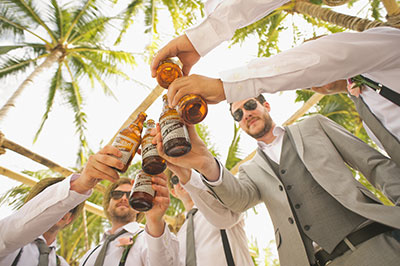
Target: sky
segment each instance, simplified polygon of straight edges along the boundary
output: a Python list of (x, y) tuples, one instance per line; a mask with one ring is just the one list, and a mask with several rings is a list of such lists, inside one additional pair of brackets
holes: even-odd
[[(12, 110), (6, 120), (1, 123), (0, 128), (7, 138), (65, 167), (74, 167), (77, 160), (78, 140), (73, 123), (73, 113), (58, 97), (53, 109), (37, 142), (33, 144), (34, 135), (40, 124), (45, 108), (46, 95), (49, 82), (46, 73), (36, 80), (34, 85), (27, 88), (17, 103), (17, 107)], [(156, 85), (156, 80), (151, 78), (150, 69), (148, 63), (138, 58), (138, 65), (133, 72), (127, 69), (126, 73), (133, 79), (141, 83), (130, 80), (109, 81), (108, 85), (112, 88), (116, 99), (105, 96), (100, 88), (91, 89), (89, 83), (85, 92), (85, 105), (84, 109), (88, 117), (87, 134), (90, 147), (96, 152), (109, 141), (129, 116)], [(257, 46), (255, 39), (251, 37), (242, 44), (229, 47), (229, 43), (225, 42), (212, 51), (198, 62), (192, 69), (191, 73), (214, 77), (218, 77), (218, 73), (229, 68), (242, 65), (257, 57)], [(225, 101), (215, 105), (209, 105), (208, 115), (203, 122), (210, 132), (210, 138), (216, 149), (220, 154), (221, 161), (225, 162), (229, 145), (233, 137), (233, 120), (229, 112), (229, 106)], [(245, 229), (249, 239), (254, 239), (262, 251), (274, 237), (273, 227), (264, 206), (260, 205), (254, 209), (250, 209), (247, 213), (246, 225)], [(277, 124), (281, 124), (300, 108), (301, 103), (294, 103), (295, 91), (264, 95), (271, 106), (271, 116)], [(25, 170), (35, 171), (46, 168), (9, 150), (5, 155), (0, 155), (0, 165), (11, 170), (18, 172)], [(117, 48), (136, 53), (142, 53), (149, 41), (149, 37), (142, 34), (143, 26), (138, 23), (130, 29), (126, 40)], [(0, 84), (0, 105), (2, 106), (15, 90), (25, 77), (15, 79), (2, 80)], [(242, 131), (239, 145), (241, 157), (244, 158), (256, 148), (256, 142)], [(162, 106), (161, 97), (147, 110), (148, 117), (158, 121)], [(4, 176), (0, 176), (0, 195), (19, 183)], [(292, 44), (291, 30), (287, 30), (280, 40), (281, 51), (290, 48)], [(172, 39), (168, 26), (163, 23), (159, 27), (162, 37), (161, 45), (165, 44)], [(1, 206), (0, 219), (8, 215), (12, 212), (7, 206)], [(305, 28), (303, 32), (306, 38), (312, 37), (312, 30)], [(303, 25), (299, 20), (292, 21), (299, 27)], [(136, 155), (133, 161), (140, 160), (140, 156)], [(275, 256), (277, 251), (273, 248)], [(146, 88), (139, 84), (145, 84)]]

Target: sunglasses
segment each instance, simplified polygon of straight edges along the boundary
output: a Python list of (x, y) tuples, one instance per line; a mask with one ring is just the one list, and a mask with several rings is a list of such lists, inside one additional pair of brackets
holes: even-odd
[[(243, 108), (248, 111), (251, 111), (256, 109), (257, 107), (257, 101), (253, 99), (251, 99), (249, 100), (243, 104)], [(242, 108), (238, 108), (232, 115), (234, 119), (236, 122), (240, 122), (242, 120), (243, 116), (243, 112)]]
[(111, 192), (111, 197), (115, 200), (121, 199), (123, 196), (124, 194), (128, 200), (131, 192), (125, 191), (123, 191), (115, 190)]

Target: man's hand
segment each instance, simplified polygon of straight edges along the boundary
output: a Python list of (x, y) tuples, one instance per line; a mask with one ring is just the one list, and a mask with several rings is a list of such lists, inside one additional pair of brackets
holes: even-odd
[(194, 75), (187, 76), (179, 78), (173, 81), (170, 85), (167, 93), (169, 102), (171, 107), (176, 106), (180, 99), (185, 95), (190, 94), (194, 94), (202, 96), (205, 101), (209, 104), (216, 104), (226, 99), (222, 81), (220, 79), (216, 79), (194, 74)]
[(358, 96), (360, 95), (362, 90), (362, 86), (357, 86), (357, 84), (355, 83), (349, 83), (347, 86), (347, 90), (348, 90), (350, 94), (356, 97), (360, 97)]
[[(165, 154), (163, 149), (163, 145), (160, 128), (159, 124), (157, 124), (157, 133), (153, 140), (153, 144), (156, 144), (159, 155), (166, 160), (168, 165), (172, 164), (178, 167), (185, 169), (195, 169), (205, 176), (208, 180), (213, 181), (217, 180), (219, 176), (219, 166), (212, 155), (207, 148), (207, 147), (197, 134), (194, 125), (186, 125), (187, 127), (192, 147), (190, 152), (182, 156), (178, 157), (170, 157)], [(174, 167), (170, 169), (174, 172)], [(155, 134), (153, 130), (152, 135)]]
[(151, 67), (152, 78), (156, 77), (156, 71), (158, 66), (160, 62), (168, 58), (173, 57), (178, 57), (183, 64), (182, 69), (184, 75), (187, 76), (189, 73), (193, 65), (200, 59), (200, 55), (196, 51), (186, 35), (182, 35), (170, 41), (167, 45), (160, 49), (153, 59)]
[(166, 174), (162, 173), (152, 177), (152, 187), (155, 192), (155, 196), (153, 202), (153, 206), (151, 210), (145, 212), (146, 218), (146, 222), (147, 232), (154, 237), (158, 237), (162, 235), (164, 230), (165, 223), (163, 219), (163, 216), (168, 208), (170, 202), (169, 193), (167, 185), (167, 179)]
[(122, 156), (122, 153), (118, 149), (111, 145), (107, 145), (97, 153), (89, 157), (88, 161), (79, 178), (71, 182), (71, 189), (77, 192), (82, 194), (93, 188), (99, 181), (104, 179), (113, 182), (117, 181), (119, 179), (119, 175), (115, 169), (112, 168), (122, 169), (124, 165), (118, 158)]

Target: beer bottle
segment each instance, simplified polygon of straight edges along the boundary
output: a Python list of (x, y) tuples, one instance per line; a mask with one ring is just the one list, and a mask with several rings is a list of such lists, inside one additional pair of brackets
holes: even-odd
[[(185, 122), (192, 124), (196, 124), (202, 121), (206, 117), (208, 110), (207, 105), (205, 101), (201, 96), (193, 94), (189, 94), (184, 96), (179, 100), (178, 105), (178, 112)], [(182, 77), (182, 71), (180, 67), (177, 62), (171, 59), (166, 60), (162, 61), (157, 69), (157, 81), (161, 87), (168, 89), (169, 85), (177, 78)]]
[(144, 112), (140, 112), (134, 121), (127, 127), (121, 130), (115, 138), (111, 146), (118, 148), (122, 153), (122, 157), (118, 158), (125, 164), (124, 168), (120, 170), (115, 169), (122, 173), (126, 171), (130, 164), (140, 144), (141, 140), (141, 134), (143, 127), (143, 123), (147, 116)]
[(155, 175), (160, 173), (164, 171), (166, 167), (165, 159), (159, 156), (156, 145), (152, 144), (153, 135), (152, 137), (150, 133), (152, 129), (155, 128), (155, 123), (153, 119), (149, 119), (146, 126), (146, 130), (141, 142), (142, 150), (142, 168), (144, 172), (151, 175)]
[(178, 114), (175, 108), (169, 108), (168, 104), (167, 95), (163, 95), (163, 110), (159, 119), (161, 130), (161, 134), (163, 142), (163, 146), (165, 154), (172, 157), (177, 157), (181, 156), (185, 154), (191, 150), (191, 144), (188, 132), (186, 126), (181, 118)]
[(142, 170), (140, 170), (136, 177), (130, 194), (129, 201), (130, 206), (134, 209), (141, 212), (150, 210), (153, 206), (153, 201), (155, 194), (155, 192), (152, 187), (151, 175), (147, 174)]

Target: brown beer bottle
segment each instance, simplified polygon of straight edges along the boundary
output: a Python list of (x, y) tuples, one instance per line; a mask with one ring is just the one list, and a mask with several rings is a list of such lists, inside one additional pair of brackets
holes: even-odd
[[(202, 121), (206, 117), (208, 110), (207, 105), (205, 101), (201, 96), (193, 94), (189, 94), (184, 96), (179, 100), (178, 105), (178, 112), (185, 122), (192, 124), (196, 124)], [(157, 81), (162, 88), (168, 89), (169, 85), (177, 78), (182, 77), (182, 71), (180, 67), (177, 62), (171, 59), (167, 59), (162, 61), (157, 69)]]
[(120, 170), (115, 169), (122, 173), (126, 171), (130, 164), (141, 142), (141, 133), (143, 128), (143, 124), (147, 116), (144, 112), (140, 112), (134, 121), (127, 127), (121, 130), (115, 138), (111, 146), (118, 148), (122, 153), (122, 157), (118, 158), (125, 164), (124, 168)]
[(155, 123), (153, 119), (149, 119), (146, 126), (146, 130), (141, 142), (142, 150), (142, 168), (144, 172), (151, 175), (155, 175), (160, 173), (164, 171), (166, 167), (165, 159), (159, 156), (156, 145), (152, 144), (153, 135), (152, 137), (150, 133), (152, 129), (155, 128)]
[(155, 194), (155, 192), (152, 187), (151, 175), (147, 174), (142, 170), (140, 170), (136, 177), (130, 194), (129, 201), (130, 206), (134, 209), (141, 212), (150, 210), (153, 206), (153, 201)]
[(187, 153), (191, 150), (191, 144), (187, 129), (182, 119), (178, 114), (175, 108), (169, 108), (168, 104), (167, 95), (163, 95), (163, 110), (159, 119), (161, 130), (161, 134), (163, 142), (163, 146), (165, 154), (172, 157), (178, 157), (183, 155)]

